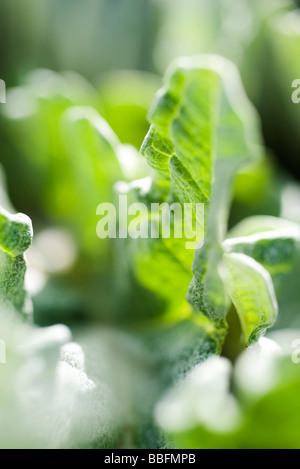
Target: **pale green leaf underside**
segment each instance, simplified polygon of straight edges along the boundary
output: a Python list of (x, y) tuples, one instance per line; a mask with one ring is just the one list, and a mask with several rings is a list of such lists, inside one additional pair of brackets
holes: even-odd
[(266, 329), (274, 324), (278, 313), (278, 306), (272, 280), (269, 274), (260, 264), (250, 257), (244, 254), (239, 254), (233, 253), (224, 255), (221, 270), (224, 281), (232, 301), (234, 304), (240, 319), (242, 329), (246, 342), (251, 343), (255, 341)]
[(6, 305), (11, 306), (22, 312), (24, 308), (26, 293), (24, 289), (24, 280), (26, 269), (26, 264), (23, 253), (28, 249), (31, 243), (32, 235), (32, 227), (30, 219), (26, 216), (22, 214), (12, 215), (0, 207), (0, 303)]

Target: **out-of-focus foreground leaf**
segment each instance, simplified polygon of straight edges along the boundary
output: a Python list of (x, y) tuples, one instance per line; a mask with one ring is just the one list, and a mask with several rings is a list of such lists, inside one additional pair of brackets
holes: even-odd
[[(157, 420), (170, 436), (170, 444), (176, 447), (193, 449), (198, 448), (269, 449), (273, 448), (296, 449), (300, 447), (299, 432), (297, 431), (299, 406), (298, 398), (300, 382), (299, 365), (299, 329), (281, 331), (271, 334), (269, 338), (264, 338), (243, 353), (234, 367), (223, 358), (212, 358), (195, 368), (180, 386), (176, 387), (168, 393), (158, 406), (156, 412)], [(176, 415), (172, 410), (175, 405), (177, 410)]]
[[(96, 243), (95, 228), (95, 211), (98, 204), (103, 201), (108, 201), (112, 185), (122, 174), (116, 154), (118, 140), (107, 124), (90, 106), (98, 106), (96, 91), (79, 76), (68, 71), (61, 75), (45, 70), (31, 72), (24, 86), (9, 91), (8, 105), (5, 109), (7, 131), (15, 133), (14, 145), (21, 156), (13, 163), (21, 170), (23, 166), (21, 160), (25, 157), (26, 167), (21, 186), (25, 203), (28, 196), (31, 211), (35, 208), (55, 222), (63, 224), (73, 230), (82, 250), (88, 253), (91, 243), (94, 248)], [(23, 186), (26, 175), (34, 180), (29, 191)]]

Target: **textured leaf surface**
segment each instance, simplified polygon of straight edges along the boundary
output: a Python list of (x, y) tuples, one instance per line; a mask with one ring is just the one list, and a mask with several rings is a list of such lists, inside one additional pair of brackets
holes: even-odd
[(24, 311), (26, 294), (24, 287), (24, 280), (26, 269), (26, 264), (23, 253), (30, 247), (32, 236), (32, 227), (30, 219), (26, 216), (22, 214), (12, 215), (0, 207), (0, 300), (3, 305), (15, 307), (18, 311)]
[(222, 268), (224, 281), (239, 316), (245, 340), (250, 343), (255, 342), (265, 329), (273, 325), (276, 319), (278, 312), (278, 306), (272, 280), (268, 272), (257, 262), (244, 254), (233, 254), (224, 254)]
[(279, 307), (279, 314), (275, 327), (288, 327), (292, 325), (300, 327), (298, 305), (300, 299), (300, 295), (298, 286), (300, 258), (300, 230), (299, 225), (283, 219), (268, 217), (250, 217), (239, 224), (229, 233), (230, 237), (222, 244), (226, 253), (243, 253), (251, 257), (265, 268), (269, 273), (272, 279), (274, 285)]
[(166, 79), (164, 88), (158, 93), (150, 112), (151, 128), (142, 147), (142, 152), (152, 167), (168, 180), (182, 203), (204, 203), (206, 226), (196, 226), (205, 236), (206, 243), (196, 254), (193, 268), (194, 276), (189, 293), (189, 299), (196, 309), (203, 312), (214, 319), (223, 319), (228, 308), (228, 300), (221, 280), (218, 274), (217, 267), (222, 255), (222, 250), (218, 245), (225, 235), (233, 179), (238, 169), (251, 160), (255, 154), (254, 144), (259, 143), (256, 115), (243, 90), (238, 73), (232, 63), (218, 56), (203, 56), (179, 59), (170, 69)]

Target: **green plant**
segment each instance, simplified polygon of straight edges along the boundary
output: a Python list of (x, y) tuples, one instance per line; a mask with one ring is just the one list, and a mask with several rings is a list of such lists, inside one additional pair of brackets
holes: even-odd
[[(0, 387), (0, 404), (4, 416), (0, 424), (0, 444), (6, 447), (96, 447), (100, 448), (165, 447), (299, 447), (296, 412), (299, 381), (297, 366), (291, 362), (291, 344), (298, 334), (296, 326), (292, 332), (272, 332), (267, 339), (262, 336), (277, 323), (286, 327), (294, 325), (297, 310), (288, 311), (291, 304), (299, 305), (299, 292), (295, 285), (299, 268), (300, 229), (298, 224), (281, 218), (262, 216), (246, 218), (232, 228), (229, 221), (236, 180), (242, 176), (251, 187), (254, 172), (266, 174), (267, 161), (262, 145), (258, 115), (246, 96), (236, 67), (228, 60), (216, 55), (203, 55), (179, 59), (169, 69), (163, 87), (157, 94), (149, 113), (150, 129), (140, 150), (150, 168), (140, 166), (136, 150), (122, 143), (105, 121), (91, 105), (92, 89), (78, 102), (78, 90), (66, 101), (59, 76), (44, 71), (51, 84), (48, 94), (27, 84), (17, 91), (30, 106), (22, 116), (16, 116), (10, 108), (4, 117), (8, 134), (20, 136), (15, 144), (30, 166), (30, 170), (46, 183), (31, 189), (42, 195), (35, 206), (50, 226), (54, 222), (68, 229), (75, 240), (79, 253), (76, 263), (58, 275), (47, 271), (45, 283), (33, 298), (36, 319), (42, 307), (36, 297), (47, 298), (47, 289), (54, 280), (68, 300), (66, 284), (80, 291), (83, 308), (80, 325), (75, 314), (66, 316), (54, 293), (52, 298), (57, 318), (68, 323), (77, 343), (72, 343), (69, 328), (57, 325), (44, 329), (23, 318), (25, 299), (24, 279), (25, 267), (24, 253), (30, 245), (32, 234), (30, 221), (23, 215), (11, 215), (3, 209), (0, 214), (1, 327), (13, 357), (3, 369), (4, 379)], [(119, 194), (126, 194), (130, 202), (190, 204), (194, 209), (192, 222), (202, 237), (201, 246), (186, 250), (186, 237), (176, 238), (172, 224), (170, 237), (122, 239), (100, 241), (96, 237), (96, 206), (101, 201), (110, 202)], [(198, 223), (197, 206), (204, 203), (204, 222)], [(149, 226), (158, 221), (146, 215), (139, 223)], [(39, 247), (34, 237), (29, 257), (34, 257)], [(276, 431), (289, 436), (279, 439), (272, 427), (276, 420)], [(16, 375), (22, 394), (14, 383)], [(29, 274), (33, 264), (29, 259)]]

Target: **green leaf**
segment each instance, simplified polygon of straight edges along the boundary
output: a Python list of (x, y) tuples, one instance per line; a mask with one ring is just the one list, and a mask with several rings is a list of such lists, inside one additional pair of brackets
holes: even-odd
[(276, 231), (269, 233), (263, 233), (243, 238), (237, 238), (229, 240), (224, 243), (225, 247), (231, 252), (241, 252), (251, 257), (265, 267), (271, 275), (274, 281), (274, 282), (281, 281), (288, 274), (292, 271), (296, 253), (299, 248), (300, 234), (300, 228), (296, 227), (294, 231), (290, 229), (283, 231)]
[[(174, 313), (172, 317), (187, 317), (191, 311), (186, 302), (187, 287), (190, 283), (189, 300), (196, 311), (204, 313), (224, 328), (224, 318), (229, 306), (229, 300), (217, 268), (223, 254), (220, 243), (225, 235), (231, 195), (232, 183), (237, 170), (255, 158), (256, 150), (255, 144), (259, 143), (256, 114), (244, 93), (238, 72), (232, 63), (222, 57), (205, 55), (181, 59), (175, 62), (167, 74), (165, 85), (157, 94), (149, 114), (152, 125), (141, 150), (151, 167), (156, 170), (156, 177), (147, 189), (132, 191), (135, 201), (151, 203), (155, 201), (171, 203), (178, 200), (181, 204), (190, 203), (193, 208), (193, 222), (200, 240), (205, 235), (205, 242), (203, 248), (197, 251), (193, 266), (194, 277), (192, 281), (191, 269), (194, 253), (187, 250), (185, 245), (186, 239), (175, 239), (172, 226), (170, 239), (165, 239), (160, 235), (157, 239), (135, 240), (131, 258), (134, 271), (142, 284), (160, 297), (166, 304), (165, 310)], [(204, 204), (205, 213), (203, 218), (196, 217), (197, 204)], [(149, 227), (152, 217), (144, 221)], [(131, 188), (126, 188), (128, 194)]]
[[(256, 114), (245, 94), (237, 71), (232, 63), (220, 57), (204, 55), (177, 60), (168, 72), (164, 87), (157, 95), (149, 115), (152, 125), (141, 150), (151, 166), (170, 182), (173, 189), (182, 203), (205, 204), (205, 246), (196, 253), (193, 267), (194, 277), (189, 290), (189, 300), (195, 309), (206, 314), (213, 319), (223, 319), (228, 309), (229, 302), (217, 269), (222, 256), (222, 250), (219, 244), (225, 235), (230, 204), (232, 185), (236, 172), (255, 157), (255, 145), (260, 141), (258, 131)], [(197, 225), (197, 229), (203, 231), (204, 227)]]
[(214, 325), (209, 319), (202, 315), (194, 316), (183, 320), (149, 323), (145, 336), (147, 337), (151, 352), (151, 356), (154, 356), (161, 368), (161, 373), (164, 384), (168, 386), (172, 383), (181, 382), (190, 371), (197, 365), (212, 356), (218, 356), (221, 352), (221, 348), (226, 330)]
[[(134, 276), (142, 286), (157, 296), (161, 304), (156, 306), (152, 316), (162, 316), (166, 319), (179, 320), (190, 316), (193, 310), (186, 299), (187, 290), (192, 278), (191, 266), (193, 261), (194, 251), (186, 248), (185, 243), (189, 241), (184, 237), (180, 238), (174, 238), (174, 220), (170, 215), (170, 238), (162, 237), (162, 230), (159, 215), (151, 211), (151, 203), (158, 203), (161, 207), (161, 214), (165, 214), (168, 209), (165, 202), (171, 203), (178, 202), (177, 198), (170, 194), (168, 185), (164, 184), (162, 180), (153, 180), (147, 178), (128, 184), (121, 183), (117, 187), (118, 195), (128, 195), (128, 205), (134, 203), (142, 203), (148, 210), (149, 214), (141, 221), (150, 236), (143, 238), (118, 240), (116, 247), (118, 252), (120, 284), (124, 283), (124, 277), (130, 278), (130, 274)], [(154, 226), (158, 236), (152, 238), (150, 229)], [(121, 265), (125, 258), (126, 262)]]
[(244, 336), (246, 343), (251, 343), (257, 340), (260, 335), (269, 327), (273, 325), (276, 319), (278, 312), (278, 307), (275, 293), (271, 277), (267, 271), (257, 262), (250, 257), (243, 254), (232, 253), (224, 255), (221, 269), (225, 285), (239, 316)]
[(26, 263), (24, 257), (24, 253), (30, 246), (32, 238), (32, 227), (30, 219), (26, 215), (20, 214), (12, 215), (2, 208), (0, 208), (0, 300), (3, 305), (13, 307), (21, 312), (25, 312), (25, 307), (26, 293), (24, 287), (24, 280), (26, 269)]
[(230, 300), (227, 293), (222, 279), (219, 273), (218, 268), (223, 256), (223, 250), (221, 245), (215, 241), (206, 241), (201, 249), (196, 252), (193, 264), (193, 270), (194, 276), (189, 286), (188, 295), (188, 299), (195, 311), (202, 313), (215, 321), (223, 321), (230, 306)]
[[(149, 115), (152, 126), (142, 146), (142, 152), (152, 167), (159, 170), (162, 175), (172, 181), (175, 191), (183, 202), (208, 202), (211, 198), (214, 173), (214, 163), (216, 159), (224, 160), (235, 169), (251, 160), (254, 150), (252, 145), (260, 142), (257, 131), (256, 115), (250, 103), (245, 96), (237, 70), (232, 63), (220, 57), (204, 55), (180, 59), (171, 66), (167, 74), (164, 87), (158, 92)], [(179, 177), (183, 173), (184, 177)]]
[(169, 390), (158, 404), (155, 411), (157, 423), (166, 430), (173, 434), (187, 432), (196, 427), (201, 425), (217, 433), (228, 431), (236, 427), (239, 422), (239, 411), (236, 400), (229, 392), (232, 368), (231, 363), (226, 359), (222, 357), (211, 356), (204, 363), (200, 363), (191, 370), (184, 379)]

